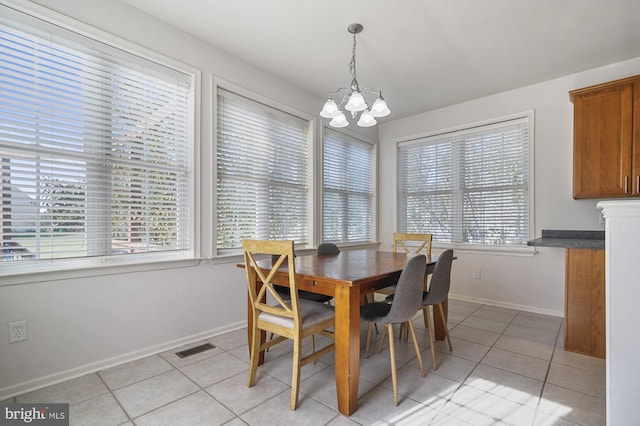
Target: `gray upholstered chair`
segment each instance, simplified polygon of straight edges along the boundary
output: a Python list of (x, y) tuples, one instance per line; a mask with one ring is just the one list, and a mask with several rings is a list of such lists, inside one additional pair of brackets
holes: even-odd
[(393, 325), (406, 323), (411, 334), (422, 374), (424, 376), (425, 372), (412, 321), (413, 316), (421, 309), (421, 296), (423, 292), (424, 280), (426, 269), (426, 255), (418, 255), (409, 259), (402, 271), (397, 283), (393, 303), (377, 302), (362, 305), (360, 312), (361, 320), (368, 322), (368, 327), (365, 357), (368, 357), (373, 323), (382, 323), (388, 331), (392, 379), (395, 406), (398, 405), (396, 366), (393, 330)]
[(317, 255), (334, 254), (338, 254), (340, 253), (340, 249), (335, 244), (331, 243), (322, 243), (318, 246), (317, 251)]
[(433, 313), (435, 316), (436, 306), (438, 307), (444, 327), (446, 337), (450, 351), (452, 351), (452, 347), (442, 303), (448, 296), (450, 286), (453, 257), (453, 249), (448, 249), (441, 253), (438, 258), (429, 285), (429, 291), (423, 293), (422, 307), (425, 325), (428, 329), (429, 338), (432, 355), (433, 370), (436, 370), (436, 364), (434, 342), (434, 324), (429, 310), (429, 306), (433, 306)]

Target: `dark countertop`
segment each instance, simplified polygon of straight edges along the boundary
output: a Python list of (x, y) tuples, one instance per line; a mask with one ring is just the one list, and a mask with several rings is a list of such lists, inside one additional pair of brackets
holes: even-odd
[(527, 242), (528, 246), (552, 247), (567, 248), (598, 249), (605, 249), (605, 231), (559, 230), (544, 230), (543, 228), (541, 237)]

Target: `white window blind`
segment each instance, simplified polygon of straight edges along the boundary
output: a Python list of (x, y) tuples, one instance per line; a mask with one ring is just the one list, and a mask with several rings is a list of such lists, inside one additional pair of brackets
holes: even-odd
[(360, 243), (373, 241), (375, 225), (374, 218), (375, 188), (374, 184), (375, 174), (375, 154), (374, 145), (331, 129), (325, 128), (323, 144), (323, 241), (338, 243)]
[(217, 249), (219, 254), (226, 251), (240, 249), (242, 240), (248, 238), (283, 240), (294, 240), (296, 244), (308, 244), (311, 225), (311, 128), (310, 121), (298, 117), (223, 89), (219, 87), (217, 105)]
[(112, 255), (142, 255), (171, 252), (183, 256), (193, 251), (192, 209), (193, 169), (193, 77), (57, 27), (52, 26), (25, 17), (19, 22), (5, 16), (0, 21), (0, 145), (3, 260), (14, 264), (40, 262), (60, 267), (65, 259), (77, 259), (71, 265), (77, 265), (79, 260)]
[(400, 143), (398, 148), (399, 176), (398, 229), (405, 232), (433, 233), (434, 241), (458, 244), (496, 246), (525, 245), (529, 237), (530, 222), (529, 165), (529, 118), (527, 117)]

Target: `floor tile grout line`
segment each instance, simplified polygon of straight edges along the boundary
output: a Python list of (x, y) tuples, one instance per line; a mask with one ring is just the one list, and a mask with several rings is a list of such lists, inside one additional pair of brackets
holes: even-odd
[[(486, 357), (503, 335), (505, 335), (504, 333), (509, 327), (513, 322), (521, 311), (518, 310), (518, 312), (507, 324), (507, 325), (489, 348), (489, 349), (476, 363), (474, 367), (464, 379), (456, 389), (451, 395), (451, 397), (447, 399), (447, 403), (449, 403), (453, 397), (465, 384), (465, 383)], [(532, 424), (533, 426), (538, 410), (538, 406), (540, 402), (541, 396), (538, 397), (538, 402), (535, 409), (533, 409), (533, 413)], [(532, 408), (518, 402), (516, 401), (510, 401), (523, 406), (527, 408)], [(543, 387), (546, 380), (546, 375), (542, 386)], [(549, 361), (550, 363), (552, 358), (550, 358)], [(510, 373), (517, 374), (517, 373), (510, 372)], [(508, 370), (502, 370), (508, 372)], [(480, 306), (485, 306), (484, 304)], [(522, 377), (527, 377), (526, 375)], [(480, 307), (475, 311), (477, 311)], [(518, 375), (522, 376), (521, 374)]]
[(560, 333), (563, 328), (563, 321), (562, 321), (556, 333), (556, 339), (555, 339), (551, 357), (549, 360), (547, 371), (542, 385), (540, 390), (540, 394), (539, 394), (533, 421), (532, 422), (532, 426), (534, 426), (536, 418), (539, 414), (543, 396), (545, 388), (546, 387), (550, 371), (554, 356), (557, 348), (558, 340), (560, 337)]
[(120, 401), (116, 396), (114, 392), (107, 384), (99, 373), (100, 372), (96, 372), (94, 373), (103, 384), (107, 390), (108, 392), (127, 418), (132, 424), (135, 424), (132, 417), (129, 414), (122, 405)]
[[(106, 384), (105, 380), (101, 374), (104, 370), (94, 372), (105, 387), (108, 392), (82, 401), (78, 401), (78, 404), (100, 397), (108, 393), (114, 400), (129, 422), (135, 423), (133, 419), (124, 408), (116, 396), (116, 392), (127, 387), (158, 376), (168, 373), (172, 370), (177, 370), (191, 382), (196, 386), (196, 390), (188, 394), (174, 400), (154, 409), (139, 415), (136, 419), (163, 408), (171, 404), (186, 398), (198, 392), (202, 391), (228, 410), (233, 414), (233, 418), (228, 420), (227, 423), (238, 419), (241, 423), (246, 423), (240, 416), (273, 399), (285, 393), (290, 392), (290, 389), (286, 389), (270, 398), (261, 402), (253, 407), (246, 410), (241, 413), (237, 413), (217, 399), (205, 389), (230, 378), (226, 378), (210, 385), (206, 386), (201, 386), (183, 372), (181, 369), (194, 363), (185, 364), (181, 366), (175, 365), (158, 353), (149, 356), (158, 356), (163, 360), (170, 365), (169, 370), (153, 375), (142, 380), (138, 380), (125, 386), (116, 389), (112, 389)], [(532, 424), (543, 415), (551, 415), (539, 410), (542, 400), (542, 396), (547, 386), (550, 373), (556, 354), (564, 348), (558, 346), (558, 341), (562, 332), (562, 328), (563, 322), (561, 321), (557, 329), (555, 342), (551, 351), (551, 355), (548, 359), (547, 367), (538, 398), (536, 405), (535, 403), (534, 414)], [(509, 328), (521, 315), (522, 311), (518, 311), (506, 325), (504, 329), (498, 334), (498, 336), (488, 348), (489, 348), (477, 361), (464, 358), (460, 358), (474, 363), (473, 369), (467, 374), (452, 392), (450, 397), (446, 398), (445, 404), (450, 402), (452, 398), (464, 385), (464, 384), (478, 367), (486, 358), (491, 350), (496, 348), (497, 342), (504, 336), (508, 336), (506, 333)], [(458, 322), (449, 329), (450, 332), (484, 307), (491, 305), (478, 304), (470, 313), (462, 315), (463, 319)], [(236, 346), (231, 349), (224, 349), (217, 345), (221, 352), (206, 358), (208, 359), (214, 356), (226, 353), (246, 364), (247, 363), (239, 354), (230, 352), (237, 349), (243, 345)], [(342, 416), (336, 409), (328, 405), (308, 394), (301, 392), (304, 395), (332, 411), (336, 414), (328, 423)], [(412, 400), (421, 405), (429, 407), (439, 412), (440, 414), (455, 418), (437, 408), (432, 407), (425, 403), (414, 399), (407, 395), (405, 397)], [(411, 350), (412, 357), (404, 360), (398, 369), (402, 369), (408, 366), (413, 367), (411, 364), (416, 357)], [(388, 373), (379, 383), (375, 383), (370, 391), (381, 388), (388, 390), (381, 385), (391, 376)], [(322, 373), (328, 368), (333, 368), (333, 365), (327, 363), (325, 368), (316, 372), (304, 379), (305, 381)], [(290, 387), (290, 385), (279, 378), (270, 374), (267, 368), (263, 373), (276, 380)], [(566, 388), (591, 398), (604, 399), (597, 396), (575, 390), (576, 389)], [(564, 366), (573, 367), (571, 359), (567, 358), (565, 362), (559, 363)], [(288, 352), (284, 352), (275, 357), (271, 361), (281, 357), (288, 357)], [(531, 408), (530, 406), (515, 401), (511, 401), (526, 407)], [(538, 330), (548, 330), (541, 327), (529, 327)], [(17, 401), (18, 396), (14, 396), (9, 401)], [(421, 352), (429, 352), (429, 345)], [(246, 370), (236, 374), (239, 375), (246, 374)], [(515, 374), (520, 374), (507, 370), (503, 370)], [(504, 349), (508, 352), (512, 352), (510, 349)], [(414, 320), (421, 320), (417, 316)], [(519, 352), (513, 352), (518, 354), (525, 355)], [(452, 356), (460, 357), (454, 353)], [(509, 398), (500, 397), (504, 399), (509, 400)], [(470, 341), (472, 344), (477, 342)], [(578, 369), (583, 367), (574, 367)], [(528, 326), (525, 323), (524, 327)], [(574, 419), (569, 422), (574, 422)], [(428, 373), (432, 372), (430, 369)], [(194, 362), (203, 361), (199, 360)], [(433, 373), (437, 375), (435, 371)], [(530, 341), (535, 342), (535, 340)]]

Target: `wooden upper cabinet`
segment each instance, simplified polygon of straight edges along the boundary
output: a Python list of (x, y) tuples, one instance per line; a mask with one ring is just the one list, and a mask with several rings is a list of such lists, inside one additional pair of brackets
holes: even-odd
[(573, 198), (606, 198), (640, 196), (640, 76), (629, 78), (569, 92), (574, 105), (574, 167)]

